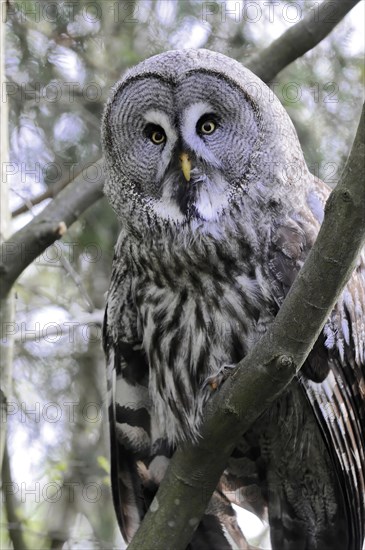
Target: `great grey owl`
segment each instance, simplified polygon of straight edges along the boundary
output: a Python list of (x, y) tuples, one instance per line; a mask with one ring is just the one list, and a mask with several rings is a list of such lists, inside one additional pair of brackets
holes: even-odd
[[(123, 226), (116, 247), (104, 326), (104, 347), (107, 355), (113, 497), (119, 523), (126, 541), (132, 538), (152, 500), (176, 445), (182, 440), (198, 438), (202, 409), (214, 386), (208, 383), (226, 365), (235, 365), (259, 339), (274, 318), (318, 233), (329, 188), (309, 172), (293, 125), (283, 107), (263, 82), (234, 60), (208, 50), (170, 51), (148, 59), (131, 69), (113, 89), (104, 114), (102, 134), (106, 177), (105, 192)], [(230, 460), (189, 548), (200, 549), (248, 548), (230, 502), (234, 502), (269, 520), (272, 545), (275, 550), (361, 550), (365, 527), (364, 478), (365, 406), (365, 309), (364, 260), (363, 256), (297, 379), (245, 435)]]

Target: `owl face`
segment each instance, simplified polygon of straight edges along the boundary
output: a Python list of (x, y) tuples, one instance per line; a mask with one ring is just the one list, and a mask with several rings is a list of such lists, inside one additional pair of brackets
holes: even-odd
[(128, 80), (126, 84), (119, 89), (112, 102), (110, 118), (113, 122), (110, 131), (109, 145), (113, 150), (113, 158), (117, 161), (121, 187), (118, 191), (123, 195), (123, 181), (133, 188), (134, 206), (147, 207), (152, 215), (181, 224), (193, 218), (203, 221), (216, 220), (228, 205), (230, 200), (242, 186), (250, 160), (251, 153), (258, 138), (258, 124), (253, 107), (242, 91), (219, 75), (199, 70), (192, 70), (180, 76), (177, 82), (153, 74)]
[(238, 208), (243, 219), (254, 216), (256, 227), (260, 216), (263, 229), (278, 213), (278, 208), (287, 213), (305, 201), (304, 192), (308, 175), (308, 171), (295, 130), (286, 112), (267, 86), (251, 72), (236, 61), (216, 52), (199, 49), (164, 52), (146, 60), (129, 70), (113, 90), (104, 112), (102, 133), (106, 180), (104, 190), (111, 204), (122, 222), (130, 222), (130, 227), (140, 228), (167, 227), (168, 231), (181, 225), (196, 234), (196, 229), (213, 234), (222, 233), (232, 219), (233, 205)]

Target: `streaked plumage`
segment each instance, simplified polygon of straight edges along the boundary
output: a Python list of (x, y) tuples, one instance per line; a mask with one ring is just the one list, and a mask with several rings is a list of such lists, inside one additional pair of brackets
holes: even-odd
[[(207, 380), (224, 365), (237, 363), (258, 340), (276, 314), (318, 233), (329, 188), (308, 172), (295, 131), (285, 110), (261, 81), (235, 61), (205, 49), (168, 52), (149, 59), (129, 71), (113, 90), (103, 118), (103, 141), (107, 179), (105, 191), (123, 225), (116, 247), (104, 327), (104, 344), (107, 357), (110, 404), (112, 482), (116, 511), (124, 537), (130, 540), (152, 500), (176, 444), (184, 438), (197, 438), (203, 406), (211, 392)], [(304, 366), (300, 376), (246, 434), (233, 455), (190, 547), (211, 549), (248, 547), (236, 521), (229, 500), (252, 510), (262, 518), (268, 515), (274, 550), (361, 550), (365, 523), (364, 480), (365, 404), (365, 269), (363, 257)]]

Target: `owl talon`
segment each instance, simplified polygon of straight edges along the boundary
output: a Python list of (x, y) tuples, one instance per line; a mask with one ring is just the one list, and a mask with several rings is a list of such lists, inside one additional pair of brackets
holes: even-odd
[(212, 392), (216, 391), (227, 378), (232, 374), (232, 370), (236, 368), (236, 364), (225, 364), (214, 374), (206, 378), (203, 385), (203, 390), (208, 386), (211, 391)]

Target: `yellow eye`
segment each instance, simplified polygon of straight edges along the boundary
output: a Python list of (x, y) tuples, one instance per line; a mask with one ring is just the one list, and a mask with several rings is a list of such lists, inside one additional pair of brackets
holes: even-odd
[(164, 143), (164, 142), (166, 138), (165, 133), (159, 130), (156, 130), (152, 132), (150, 138), (153, 143), (157, 145)]
[(164, 129), (160, 126), (155, 124), (149, 123), (148, 123), (144, 129), (144, 134), (146, 138), (150, 140), (153, 144), (158, 145), (159, 145), (163, 144), (166, 140), (166, 135)]
[(200, 132), (203, 134), (207, 135), (211, 134), (215, 131), (216, 127), (216, 123), (212, 120), (207, 120), (203, 122), (200, 127)]

